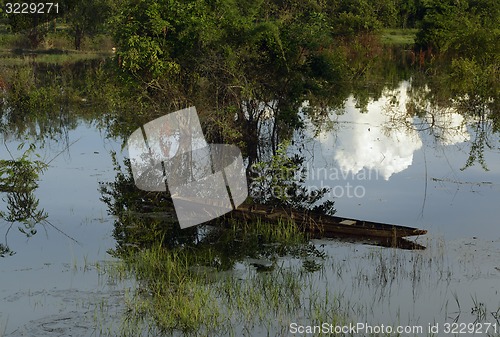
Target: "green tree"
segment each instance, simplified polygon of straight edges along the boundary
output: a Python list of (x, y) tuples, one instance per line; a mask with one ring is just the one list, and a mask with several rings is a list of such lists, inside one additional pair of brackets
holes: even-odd
[[(181, 2), (169, 0), (127, 2), (113, 20), (114, 34), (118, 49), (118, 59), (123, 70), (132, 75), (136, 82), (144, 84), (152, 97), (161, 97), (163, 101), (173, 102), (176, 107), (203, 101), (210, 110), (223, 111), (228, 125), (239, 128), (244, 139), (256, 139), (259, 123), (264, 117), (269, 115), (278, 120), (273, 129), (273, 143), (278, 144), (276, 137), (283, 132), (289, 132), (289, 126), (299, 123), (297, 112), (299, 106), (306, 96), (323, 95), (329, 88), (342, 81), (345, 71), (345, 58), (339, 50), (335, 38), (335, 28), (326, 13), (326, 6), (321, 1), (267, 0), (239, 2), (232, 0), (217, 1), (195, 0)], [(255, 148), (248, 148), (249, 152), (255, 153)], [(214, 131), (220, 135), (225, 132)]]
[(417, 35), (417, 44), (422, 47), (428, 48), (458, 56), (474, 57), (490, 61), (499, 53), (500, 37), (500, 5), (499, 1), (489, 0), (482, 1), (470, 0), (457, 1), (451, 0), (429, 0), (425, 6), (425, 14), (421, 23), (421, 28)]
[[(19, 32), (24, 34), (29, 41), (31, 48), (36, 48), (44, 41), (49, 29), (49, 22), (61, 14), (53, 10), (49, 13), (40, 14), (36, 13), (22, 14), (10, 13), (6, 14), (8, 22), (14, 32)], [(14, 1), (11, 3), (22, 3), (19, 1)]]
[(342, 35), (353, 35), (362, 32), (369, 32), (382, 27), (382, 23), (378, 19), (377, 14), (385, 15), (382, 13), (377, 13), (378, 10), (383, 11), (385, 1), (373, 2), (369, 0), (348, 0), (339, 2), (339, 4), (333, 11), (333, 17), (332, 17), (334, 28), (337, 34)]
[[(0, 243), (0, 257), (7, 255), (13, 255), (14, 253), (9, 247), (7, 239), (10, 230), (16, 223), (18, 226), (18, 230), (29, 238), (37, 233), (36, 225), (44, 223), (49, 215), (42, 209), (38, 209), (39, 202), (34, 193), (38, 186), (39, 175), (44, 172), (49, 165), (39, 160), (29, 160), (29, 157), (35, 149), (35, 145), (32, 143), (19, 159), (0, 160), (0, 193), (7, 194), (1, 200), (6, 202), (6, 206), (7, 212), (0, 211), (0, 220), (5, 221), (9, 224), (5, 234), (5, 243)], [(21, 144), (17, 149), (22, 149), (25, 144)]]
[(413, 28), (422, 20), (424, 12), (424, 4), (421, 2), (426, 0), (398, 0), (396, 6), (399, 10), (398, 11), (398, 25), (402, 28)]
[(103, 30), (107, 20), (111, 14), (112, 6), (110, 0), (68, 0), (66, 3), (66, 7), (67, 11), (65, 17), (70, 25), (74, 38), (74, 45), (75, 49), (80, 50), (84, 36), (89, 35), (91, 36)]

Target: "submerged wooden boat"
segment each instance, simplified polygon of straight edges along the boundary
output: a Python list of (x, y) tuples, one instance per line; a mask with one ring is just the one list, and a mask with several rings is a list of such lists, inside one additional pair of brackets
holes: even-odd
[(342, 217), (326, 215), (318, 212), (294, 210), (281, 207), (275, 207), (263, 205), (251, 205), (243, 204), (238, 207), (229, 214), (234, 217), (247, 220), (259, 218), (264, 221), (269, 222), (274, 222), (292, 220), (305, 231), (324, 237), (347, 236), (353, 236), (394, 239), (427, 234), (426, 230), (410, 227), (392, 224), (388, 224)]
[[(323, 213), (306, 210), (299, 210), (288, 207), (263, 205), (259, 204), (248, 204), (244, 203), (222, 217), (224, 218), (233, 218), (243, 220), (255, 220), (259, 219), (266, 222), (275, 223), (282, 221), (294, 221), (303, 231), (322, 237), (337, 237), (342, 236), (353, 237), (353, 236), (369, 238), (395, 239), (426, 234), (427, 230), (393, 224), (389, 224), (343, 217), (327, 215)], [(191, 210), (196, 209), (196, 212), (204, 211), (208, 213), (213, 212), (214, 208), (218, 201), (209, 200), (193, 200), (192, 198), (184, 200)], [(177, 201), (182, 201), (182, 199), (177, 197)], [(214, 214), (214, 218), (219, 217)]]

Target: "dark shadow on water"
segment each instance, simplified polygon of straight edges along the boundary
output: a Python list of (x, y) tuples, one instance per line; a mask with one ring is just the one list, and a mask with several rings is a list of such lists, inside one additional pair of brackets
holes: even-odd
[(408, 239), (402, 238), (389, 239), (368, 237), (357, 237), (341, 236), (339, 235), (326, 238), (319, 236), (313, 238), (317, 239), (326, 240), (331, 240), (337, 242), (345, 242), (355, 244), (360, 244), (377, 246), (389, 248), (393, 248), (407, 250), (424, 250), (427, 248), (422, 245)]

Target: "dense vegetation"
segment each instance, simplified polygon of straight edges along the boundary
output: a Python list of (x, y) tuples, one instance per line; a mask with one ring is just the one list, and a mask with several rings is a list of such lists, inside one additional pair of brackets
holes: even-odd
[[(406, 117), (426, 117), (428, 103), (444, 108), (451, 107), (477, 121), (476, 139), (471, 141), (471, 152), (466, 167), (478, 162), (486, 168), (482, 154), (487, 143), (485, 120), (492, 120), (493, 130), (500, 131), (499, 87), (500, 49), (500, 2), (493, 0), (88, 0), (68, 0), (61, 2), (58, 12), (42, 14), (7, 14), (6, 0), (0, 0), (0, 53), (13, 51), (17, 55), (37, 55), (37, 60), (8, 66), (6, 57), (0, 56), (0, 132), (18, 137), (29, 136), (43, 146), (46, 139), (69, 142), (65, 135), (81, 121), (96, 123), (112, 137), (126, 138), (140, 125), (168, 112), (195, 104), (209, 141), (239, 144), (254, 171), (252, 191), (255, 202), (307, 208), (323, 197), (324, 189), (306, 196), (302, 180), (276, 180), (279, 172), (300, 172), (303, 157), (288, 158), (285, 147), (295, 129), (301, 126), (304, 112), (319, 130), (331, 110), (342, 106), (351, 94), (362, 111), (371, 99), (377, 100), (385, 89), (396, 86), (399, 81), (412, 79)], [(195, 331), (201, 325), (221, 321), (206, 305), (222, 297), (209, 297), (206, 275), (193, 276), (193, 267), (206, 267), (212, 270), (229, 270), (244, 257), (269, 259), (274, 262), (261, 268), (280, 270), (265, 285), (257, 284), (258, 289), (271, 289), (276, 309), (284, 307), (281, 298), (295, 299), (286, 292), (303, 293), (288, 274), (276, 266), (277, 256), (287, 255), (303, 261), (299, 277), (319, 268), (315, 261), (323, 257), (291, 222), (277, 227), (247, 223), (233, 223), (201, 238), (196, 228), (181, 230), (175, 225), (175, 215), (156, 216), (172, 207), (168, 194), (139, 191), (135, 187), (127, 160), (123, 168), (115, 161), (117, 174), (114, 182), (101, 185), (102, 199), (115, 219), (116, 255), (124, 257), (144, 289), (135, 293), (129, 314), (139, 319), (149, 315), (164, 330)], [(33, 195), (38, 175), (46, 167), (37, 161), (29, 161), (28, 153), (20, 158), (0, 161), (0, 192), (5, 193), (9, 212), (0, 213), (0, 217), (28, 236), (36, 234), (34, 224), (47, 217)], [(255, 303), (262, 299), (249, 296), (237, 286), (220, 289), (228, 298), (228, 312), (244, 312), (250, 317), (256, 313)], [(69, 51), (78, 56), (94, 50), (107, 51), (107, 58), (83, 62), (41, 62), (41, 55), (63, 54)], [(295, 191), (297, 199), (281, 195), (271, 201), (270, 192), (276, 185)], [(0, 243), (0, 255), (12, 254), (5, 234), (5, 243)], [(233, 308), (233, 299), (250, 298), (247, 306)], [(290, 309), (301, 308), (298, 301), (286, 304)], [(322, 210), (334, 212), (332, 200)], [(263, 127), (269, 128), (269, 134), (262, 138)], [(262, 303), (270, 297), (263, 291)]]
[[(412, 80), (418, 88), (419, 73), (425, 75), (432, 92), (419, 92), (442, 106), (452, 106), (472, 116), (492, 119), (495, 130), (499, 130), (500, 4), (493, 0), (348, 0), (257, 0), (253, 1), (219, 0), (94, 0), (84, 1), (68, 0), (61, 3), (57, 12), (42, 14), (7, 14), (6, 1), (2, 1), (0, 20), (4, 31), (17, 37), (22, 52), (26, 47), (43, 49), (46, 36), (63, 36), (71, 41), (75, 50), (83, 49), (88, 39), (97, 36), (112, 36), (114, 57), (80, 79), (72, 71), (80, 66), (47, 67), (7, 69), (0, 77), (10, 89), (3, 94), (10, 108), (4, 111), (5, 124), (17, 125), (18, 130), (27, 130), (29, 124), (21, 122), (27, 109), (46, 121), (42, 128), (49, 128), (54, 117), (47, 118), (57, 105), (65, 106), (59, 110), (67, 111), (68, 102), (88, 101), (101, 106), (111, 135), (126, 137), (138, 126), (166, 112), (193, 105), (198, 107), (205, 134), (210, 141), (238, 144), (251, 164), (277, 154), (279, 144), (290, 140), (293, 129), (301, 125), (300, 110), (308, 100), (307, 112), (313, 120), (320, 120), (327, 110), (342, 106), (351, 92), (362, 110), (371, 98), (378, 98), (394, 73), (407, 67), (396, 62), (407, 62), (419, 70)], [(405, 56), (392, 56), (393, 50), (381, 47), (380, 36), (395, 31), (416, 32), (415, 43), (405, 46)], [(61, 91), (60, 86), (80, 80), (78, 92)], [(261, 130), (264, 124), (270, 127), (269, 135), (262, 137)], [(484, 142), (480, 138), (475, 149), (480, 149)], [(415, 108), (412, 112), (417, 115), (423, 111)]]
[[(0, 78), (0, 85), (11, 88), (3, 94), (10, 108), (4, 112), (6, 122), (26, 131), (27, 125), (21, 124), (26, 108), (43, 117), (57, 105), (82, 100), (101, 105), (111, 135), (126, 137), (138, 126), (166, 112), (192, 105), (197, 105), (206, 136), (212, 141), (238, 144), (251, 164), (276, 154), (280, 144), (290, 139), (292, 131), (303, 123), (299, 111), (308, 100), (307, 114), (316, 122), (329, 109), (340, 107), (351, 93), (362, 110), (371, 98), (377, 98), (395, 73), (407, 67), (396, 62), (408, 62), (419, 71), (411, 78), (417, 88), (419, 73), (426, 76), (431, 93), (420, 92), (441, 106), (452, 106), (470, 115), (493, 119), (495, 130), (499, 130), (500, 4), (493, 0), (376, 0), (305, 0), (263, 0), (247, 1), (225, 0), (117, 0), (67, 1), (61, 3), (58, 11), (44, 14), (7, 14), (6, 1), (2, 1), (0, 21), (4, 37), (10, 34), (16, 37), (9, 46), (21, 53), (61, 51), (47, 42), (49, 36), (61, 36), (70, 41), (74, 50), (85, 49), (89, 39), (101, 36), (109, 37), (109, 56), (113, 45), (114, 56), (82, 79), (79, 92), (61, 91), (59, 87), (78, 80), (70, 66), (37, 69), (19, 68), (5, 70)], [(380, 45), (380, 36), (394, 33), (415, 34), (415, 38), (403, 38), (407, 43), (404, 56), (390, 54), (400, 52)], [(264, 123), (271, 128), (266, 140), (259, 134)], [(58, 70), (67, 68), (71, 71), (58, 75)], [(413, 109), (416, 116), (422, 109)]]

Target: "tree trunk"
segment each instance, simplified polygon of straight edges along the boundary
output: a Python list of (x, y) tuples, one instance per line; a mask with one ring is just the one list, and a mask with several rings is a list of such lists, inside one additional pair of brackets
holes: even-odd
[(39, 31), (38, 22), (38, 18), (36, 15), (35, 18), (33, 22), (33, 25), (28, 34), (28, 38), (30, 42), (31, 48), (34, 49), (38, 48), (43, 39), (42, 33)]
[(75, 29), (75, 40), (74, 42), (76, 51), (81, 49), (81, 44), (84, 34), (84, 32), (80, 25), (77, 25)]

